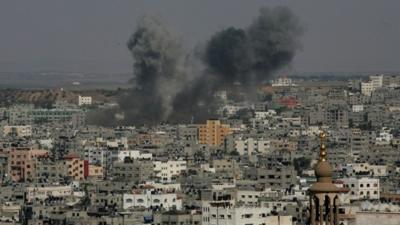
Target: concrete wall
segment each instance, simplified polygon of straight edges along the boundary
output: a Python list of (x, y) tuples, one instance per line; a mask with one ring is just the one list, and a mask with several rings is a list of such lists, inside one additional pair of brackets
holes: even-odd
[(379, 224), (386, 225), (399, 225), (400, 223), (400, 213), (396, 213), (372, 212), (357, 212), (356, 217), (356, 225), (375, 225)]

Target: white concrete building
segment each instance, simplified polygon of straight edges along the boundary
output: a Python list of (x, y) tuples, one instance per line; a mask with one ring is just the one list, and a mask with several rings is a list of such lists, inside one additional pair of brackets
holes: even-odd
[(268, 200), (264, 200), (260, 202), (260, 205), (265, 208), (271, 208), (275, 210), (276, 211), (281, 212), (285, 211), (285, 209), (289, 206), (293, 206), (294, 208), (297, 206), (297, 202), (295, 201), (282, 201)]
[(227, 105), (223, 106), (220, 110), (221, 110), (221, 115), (224, 114), (230, 116), (236, 115), (237, 112), (242, 109), (246, 107), (243, 106), (235, 105)]
[(128, 141), (126, 137), (123, 137), (119, 139), (109, 140), (106, 141), (106, 146), (109, 148), (116, 148), (123, 149), (127, 150), (128, 148)]
[(259, 206), (235, 206), (228, 203), (218, 202), (208, 202), (202, 201), (202, 225), (247, 225), (251, 224), (256, 225), (292, 225), (292, 216), (269, 216), (268, 214), (272, 212), (272, 208)]
[(372, 165), (368, 163), (350, 163), (352, 164), (347, 164), (342, 167), (343, 172), (345, 169), (346, 174), (350, 176), (354, 176), (358, 174), (368, 174), (377, 177), (387, 176), (388, 174), (388, 169), (386, 165)]
[(178, 210), (182, 209), (182, 200), (178, 198), (177, 193), (165, 193), (159, 192), (152, 190), (147, 190), (142, 193), (134, 194), (123, 194), (123, 208), (125, 209), (137, 207), (143, 207), (147, 209), (152, 208), (152, 209), (157, 208), (163, 208), (167, 210), (171, 210), (174, 209)]
[(383, 129), (376, 138), (376, 142), (374, 142), (378, 145), (387, 145), (391, 144), (393, 138), (393, 134), (390, 133), (390, 130), (385, 130)]
[(364, 106), (362, 105), (353, 105), (352, 108), (352, 112), (362, 112), (364, 110)]
[(400, 107), (398, 106), (389, 106), (388, 108), (390, 112), (396, 112), (400, 111)]
[(282, 117), (282, 121), (285, 122), (289, 123), (292, 126), (300, 126), (301, 124), (301, 117)]
[(88, 96), (80, 96), (79, 94), (78, 99), (78, 104), (79, 106), (86, 105), (91, 105), (92, 103), (92, 97)]
[(372, 92), (379, 88), (381, 88), (383, 85), (383, 75), (373, 75), (369, 77), (369, 81), (365, 82), (361, 82), (361, 93), (367, 96), (371, 96)]
[(265, 140), (261, 139), (259, 140), (252, 138), (249, 138), (245, 139), (241, 139), (235, 140), (235, 150), (241, 155), (248, 155), (248, 156), (252, 155), (256, 153), (266, 153), (270, 150), (271, 146), (270, 145), (270, 141)]
[(236, 201), (240, 203), (242, 203), (246, 205), (252, 205), (254, 206), (258, 204), (258, 200), (260, 196), (263, 196), (263, 192), (261, 191), (243, 190), (237, 190), (236, 193)]
[(161, 191), (169, 193), (174, 193), (181, 190), (181, 184), (179, 183), (171, 183), (167, 184), (163, 183), (157, 183), (153, 181), (149, 181), (144, 184), (140, 184), (139, 187), (140, 188), (152, 187), (153, 188), (158, 191)]
[(269, 110), (267, 111), (256, 111), (255, 114), (255, 118), (258, 119), (264, 119), (268, 117), (272, 117), (277, 115), (276, 111), (274, 110)]
[(200, 165), (200, 168), (204, 171), (212, 173), (216, 173), (215, 167), (214, 169), (210, 164), (211, 163), (204, 163)]
[(26, 197), (27, 201), (31, 201), (37, 199), (43, 200), (51, 196), (54, 197), (63, 197), (70, 196), (74, 193), (73, 192), (72, 186), (49, 186), (45, 187), (27, 187), (26, 190)]
[(187, 168), (186, 163), (187, 162), (183, 160), (179, 160), (173, 161), (174, 160), (171, 160), (167, 161), (154, 161), (154, 168), (155, 176), (159, 178), (161, 182), (165, 183), (169, 183), (175, 180), (175, 177), (180, 175), (183, 170), (184, 172)]
[(235, 181), (231, 182), (227, 181), (229, 182), (224, 182), (220, 183), (212, 184), (212, 189), (215, 190), (219, 190), (221, 191), (227, 189), (231, 189), (236, 188), (236, 183)]
[(373, 85), (371, 81), (367, 81), (369, 82), (362, 82), (361, 85), (361, 92), (362, 94), (367, 96), (371, 96), (372, 93), (374, 89), (373, 90)]
[(307, 129), (302, 130), (301, 134), (304, 135), (314, 137), (320, 133), (322, 128), (321, 128), (318, 126), (310, 126), (306, 128)]
[(8, 126), (8, 125), (3, 127), (3, 135), (5, 136), (10, 135), (14, 135), (18, 137), (30, 137), (32, 134), (32, 129), (31, 125), (26, 125), (12, 126)]
[(118, 152), (118, 161), (119, 161), (123, 162), (126, 157), (130, 158), (134, 160), (139, 159), (152, 159), (152, 154), (150, 153), (142, 153), (138, 150), (122, 150)]
[(282, 87), (297, 86), (292, 80), (291, 78), (283, 77), (276, 79), (272, 81), (272, 86), (275, 87)]
[(375, 89), (379, 88), (383, 86), (383, 75), (371, 75), (370, 78), (370, 80), (372, 84), (373, 90), (377, 90)]
[(53, 140), (49, 138), (50, 139), (39, 139), (38, 142), (42, 150), (43, 149), (48, 150), (53, 148)]
[(258, 205), (259, 203), (258, 199), (261, 197), (270, 195), (270, 190), (261, 191), (243, 190), (237, 190), (236, 193), (236, 202), (247, 205), (254, 206)]
[(353, 178), (344, 178), (340, 179), (343, 181), (343, 186), (350, 189), (350, 191), (346, 194), (348, 199), (350, 200), (373, 199), (379, 199), (380, 197), (380, 186), (379, 179), (373, 178), (364, 177), (362, 178), (357, 178), (351, 177)]

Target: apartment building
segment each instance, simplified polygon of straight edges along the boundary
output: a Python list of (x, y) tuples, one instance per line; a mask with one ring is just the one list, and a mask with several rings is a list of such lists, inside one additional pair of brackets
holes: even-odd
[(123, 195), (123, 208), (125, 209), (139, 207), (143, 207), (147, 209), (160, 209), (171, 210), (173, 209), (178, 210), (182, 210), (182, 201), (176, 193), (169, 193), (161, 192), (153, 190), (143, 190), (138, 192), (140, 193), (126, 194)]
[(154, 169), (155, 176), (160, 179), (161, 182), (165, 183), (169, 183), (175, 181), (176, 178), (184, 171), (186, 171), (187, 167), (187, 162), (183, 160), (169, 160), (167, 161), (153, 161)]
[(41, 157), (48, 157), (48, 150), (38, 150), (23, 148), (13, 148), (9, 153), (9, 159), (8, 163), (9, 173), (13, 181), (20, 181), (33, 180), (35, 177), (35, 169), (36, 161), (35, 163), (36, 158)]
[(148, 160), (134, 160), (132, 161), (118, 162), (114, 162), (113, 167), (111, 171), (111, 176), (116, 180), (121, 180), (133, 182), (137, 183), (141, 183), (149, 180), (153, 177), (154, 173), (153, 171), (154, 169), (154, 165), (152, 161)]
[(350, 191), (346, 194), (348, 199), (351, 200), (360, 200), (367, 199), (372, 200), (381, 198), (380, 197), (380, 183), (379, 179), (375, 178), (364, 177), (360, 178), (351, 177), (349, 178), (342, 178), (341, 181), (343, 182), (343, 186), (350, 189)]
[(199, 143), (211, 146), (221, 146), (224, 142), (225, 137), (230, 134), (232, 133), (232, 131), (229, 125), (223, 124), (222, 124), (220, 120), (207, 120), (206, 124), (202, 124), (198, 126), (199, 132)]
[(67, 155), (65, 158), (65, 163), (67, 167), (68, 175), (70, 177), (74, 180), (79, 181), (85, 180), (87, 176), (88, 178), (89, 172), (89, 162), (86, 160), (81, 160), (79, 156), (70, 154), (72, 155)]

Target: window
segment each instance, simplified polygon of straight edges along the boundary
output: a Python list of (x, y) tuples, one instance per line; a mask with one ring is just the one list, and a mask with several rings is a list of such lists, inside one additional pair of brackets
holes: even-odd
[(242, 218), (252, 218), (253, 214), (244, 214), (243, 213)]

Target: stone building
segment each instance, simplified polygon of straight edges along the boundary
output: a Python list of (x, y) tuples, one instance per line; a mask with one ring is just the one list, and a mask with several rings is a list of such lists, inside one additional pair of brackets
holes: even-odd
[(166, 212), (158, 213), (154, 214), (154, 219), (153, 224), (156, 225), (200, 225), (202, 217), (201, 218), (201, 213), (188, 211), (181, 211), (174, 210)]
[(137, 183), (141, 183), (152, 178), (153, 174), (153, 162), (149, 160), (132, 160), (134, 161), (119, 162), (115, 162), (112, 169), (111, 174), (112, 177), (117, 180), (123, 180), (132, 182)]

